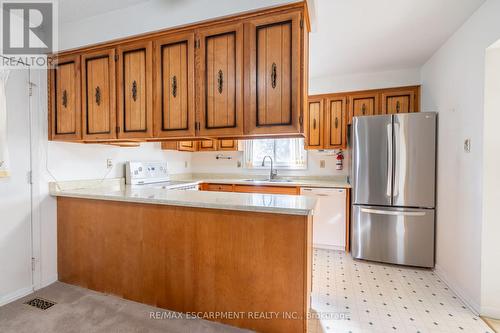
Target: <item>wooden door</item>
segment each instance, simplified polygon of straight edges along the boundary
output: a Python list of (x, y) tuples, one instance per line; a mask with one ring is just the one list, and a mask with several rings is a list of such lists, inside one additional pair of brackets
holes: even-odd
[(346, 97), (331, 97), (326, 99), (325, 122), (325, 137), (324, 146), (326, 149), (345, 148), (347, 139), (346, 134), (347, 127), (346, 106)]
[(195, 114), (195, 89), (194, 68), (195, 64), (194, 51), (194, 32), (176, 34), (154, 41), (154, 48), (155, 52), (154, 61), (154, 73), (155, 95), (154, 103), (155, 121), (155, 137), (190, 137), (195, 136), (196, 123)]
[(245, 25), (245, 43), (246, 57), (245, 64), (248, 88), (245, 93), (246, 117), (245, 129), (247, 134), (292, 134), (301, 132), (300, 116), (301, 112), (301, 29), (300, 25), (301, 17), (301, 12), (294, 12), (283, 14), (275, 15), (254, 19)]
[(401, 91), (396, 91), (386, 92), (382, 93), (382, 114), (390, 114), (403, 113), (416, 112), (415, 107), (415, 92), (411, 90), (403, 90)]
[(197, 75), (197, 87), (199, 127), (198, 135), (229, 136), (243, 134), (243, 31), (242, 24), (229, 24), (203, 29), (198, 32), (199, 48), (197, 64), (200, 66)]
[(83, 139), (112, 139), (116, 138), (116, 129), (117, 125), (116, 120), (115, 75), (115, 49), (108, 49), (82, 55), (82, 98), (83, 120)]
[(178, 150), (181, 151), (187, 151), (192, 152), (197, 151), (198, 146), (198, 142), (196, 141), (179, 141), (178, 144)]
[(363, 116), (374, 115), (379, 114), (378, 107), (379, 103), (378, 94), (376, 93), (369, 93), (363, 94), (349, 96), (349, 103), (350, 107), (349, 124), (352, 122), (352, 117), (357, 116)]
[(80, 55), (70, 55), (57, 58), (53, 60), (54, 69), (50, 69), (49, 77), (50, 101), (50, 130), (49, 134), (52, 140), (63, 140), (68, 141), (81, 140), (82, 136), (81, 129), (81, 94)]
[(238, 149), (238, 140), (218, 140), (218, 146), (217, 150), (222, 151), (237, 151)]
[(308, 149), (323, 149), (324, 143), (323, 139), (324, 135), (324, 109), (323, 98), (313, 99), (309, 100), (307, 114), (307, 119), (306, 124), (307, 124), (306, 147)]
[(117, 47), (118, 65), (117, 75), (118, 79), (118, 121), (117, 130), (118, 138), (149, 138), (153, 136), (153, 97), (152, 74), (152, 42), (142, 42)]
[(217, 150), (217, 140), (202, 140), (198, 142), (198, 150), (201, 151), (213, 151)]

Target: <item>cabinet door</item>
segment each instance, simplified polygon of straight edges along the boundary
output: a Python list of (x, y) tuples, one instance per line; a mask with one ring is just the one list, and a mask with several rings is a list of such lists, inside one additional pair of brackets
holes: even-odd
[(201, 151), (213, 151), (217, 150), (217, 140), (202, 140), (198, 142), (198, 150)]
[(350, 110), (349, 123), (352, 121), (352, 117), (357, 116), (363, 116), (374, 115), (379, 114), (378, 107), (379, 103), (378, 94), (376, 93), (369, 93), (371, 94), (353, 95), (349, 97)]
[(50, 70), (49, 76), (50, 82), (50, 101), (51, 122), (50, 135), (52, 140), (81, 140), (81, 88), (80, 65), (80, 55), (72, 55), (70, 56), (60, 57), (53, 60), (54, 68)]
[(308, 105), (307, 122), (307, 130), (306, 149), (323, 149), (324, 120), (323, 99), (314, 99), (309, 101)]
[(155, 117), (155, 137), (186, 137), (195, 136), (195, 120), (194, 49), (194, 33), (181, 33), (157, 40), (154, 45), (155, 55), (154, 59), (155, 65), (154, 77), (155, 91), (154, 107)]
[(117, 130), (118, 138), (147, 138), (152, 137), (153, 133), (152, 98), (152, 46), (151, 42), (145, 42), (117, 47), (118, 63), (118, 121)]
[(117, 125), (116, 120), (115, 73), (115, 49), (110, 49), (82, 55), (82, 98), (83, 120), (83, 139), (112, 139), (116, 138), (116, 129)]
[(415, 92), (410, 90), (400, 91), (388, 92), (382, 93), (382, 114), (389, 114), (406, 113), (415, 112)]
[(326, 100), (325, 121), (325, 140), (324, 144), (325, 148), (329, 149), (338, 148), (342, 148), (346, 146), (346, 97), (333, 97)]
[(161, 142), (161, 149), (164, 150), (178, 150), (178, 143), (175, 141), (164, 141), (166, 142)]
[(270, 16), (252, 20), (245, 25), (245, 48), (247, 52), (246, 61), (246, 71), (248, 87), (246, 106), (246, 130), (247, 134), (292, 134), (301, 132), (300, 116), (301, 110), (301, 30), (300, 26), (301, 14), (297, 12)]
[(238, 149), (238, 140), (218, 140), (218, 146), (217, 150), (222, 151), (237, 151)]
[(199, 69), (197, 76), (198, 89), (197, 94), (199, 101), (199, 135), (214, 135), (218, 136), (239, 135), (243, 134), (243, 69), (242, 65), (243, 59), (243, 30), (241, 24), (231, 24), (200, 30), (198, 35), (200, 43), (199, 53), (197, 52)]
[(178, 150), (181, 151), (188, 151), (192, 152), (197, 151), (198, 146), (198, 142), (196, 141), (179, 141), (178, 144)]

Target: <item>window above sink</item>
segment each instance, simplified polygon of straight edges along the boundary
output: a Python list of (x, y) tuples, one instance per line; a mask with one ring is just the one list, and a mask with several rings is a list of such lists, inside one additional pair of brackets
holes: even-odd
[(269, 160), (266, 161), (265, 166), (262, 166), (262, 161), (265, 156), (271, 156), (273, 160), (275, 169), (300, 170), (307, 169), (307, 152), (304, 148), (304, 138), (289, 138), (287, 139), (260, 139), (243, 141), (244, 161), (244, 167), (250, 169), (269, 169)]

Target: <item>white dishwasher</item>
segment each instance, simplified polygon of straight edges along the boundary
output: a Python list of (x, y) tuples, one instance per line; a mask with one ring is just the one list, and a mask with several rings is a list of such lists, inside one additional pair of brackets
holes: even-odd
[(345, 250), (346, 230), (346, 190), (339, 188), (301, 188), (301, 195), (309, 196), (313, 196), (317, 198), (317, 202), (313, 217), (313, 247), (341, 250)]

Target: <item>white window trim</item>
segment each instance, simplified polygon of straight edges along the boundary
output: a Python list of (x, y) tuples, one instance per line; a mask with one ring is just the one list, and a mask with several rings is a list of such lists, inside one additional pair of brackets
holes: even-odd
[[(300, 139), (291, 139), (294, 140), (298, 140), (295, 144), (295, 156), (298, 157), (295, 165), (285, 165), (277, 163), (273, 155), (273, 167), (278, 170), (305, 170), (308, 168), (307, 165), (308, 160), (307, 156), (307, 152), (304, 148), (303, 149), (304, 145), (300, 143)], [(266, 160), (266, 165), (262, 166), (260, 162), (256, 164), (253, 163), (253, 142), (256, 140), (242, 140), (243, 152), (243, 167), (246, 169), (264, 170), (268, 170), (270, 166), (268, 160)], [(279, 140), (278, 138), (273, 140)]]

